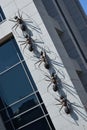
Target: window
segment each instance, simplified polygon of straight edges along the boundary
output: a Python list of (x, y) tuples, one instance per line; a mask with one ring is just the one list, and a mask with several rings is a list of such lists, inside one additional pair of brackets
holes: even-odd
[(83, 9), (87, 15), (87, 1), (85, 0), (79, 0)]
[(1, 5), (0, 8), (0, 22), (2, 22), (5, 18), (5, 16), (2, 10)]
[(7, 130), (18, 130), (16, 129), (23, 130), (29, 130), (27, 129), (33, 130), (37, 129), (38, 130), (55, 130), (45, 106), (39, 93), (31, 75), (29, 70), (21, 53), (18, 47), (14, 38), (15, 37), (12, 37), (7, 41), (0, 45), (0, 115), (1, 115)]

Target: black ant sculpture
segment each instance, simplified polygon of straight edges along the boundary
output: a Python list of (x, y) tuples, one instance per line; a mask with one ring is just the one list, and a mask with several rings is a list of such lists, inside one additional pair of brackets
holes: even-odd
[(55, 99), (59, 102), (61, 103), (55, 105), (62, 105), (59, 111), (61, 111), (62, 108), (65, 107), (64, 110), (66, 114), (70, 114), (72, 110), (71, 105), (71, 103), (67, 100), (68, 99), (63, 96), (62, 97), (61, 95), (60, 100), (56, 98)]
[(44, 63), (44, 65), (46, 69), (49, 69), (50, 67), (50, 65), (48, 61), (47, 56), (45, 51), (41, 51), (40, 56), (40, 60), (35, 63), (36, 64), (40, 62), (41, 63), (37, 66), (39, 67), (40, 66), (43, 61)]
[(33, 51), (34, 47), (33, 49), (33, 44), (34, 40), (30, 37), (32, 36), (26, 35), (25, 34), (26, 41), (20, 41), (18, 42), (23, 42), (23, 43), (19, 45), (24, 45), (25, 44), (24, 50), (28, 44), (29, 46), (29, 50), (32, 51)]
[(50, 82), (50, 83), (47, 88), (48, 89), (52, 83), (53, 85), (53, 90), (56, 91), (58, 90), (58, 83), (59, 81), (57, 76), (54, 72), (50, 75), (52, 76), (44, 75), (49, 79), (45, 79), (45, 80)]
[(22, 17), (22, 14), (21, 16), (18, 10), (18, 16), (16, 16), (12, 19), (10, 19), (8, 20), (16, 23), (12, 28), (12, 29), (15, 28), (15, 30), (16, 30), (18, 26), (19, 26), (23, 33), (24, 32), (27, 30), (27, 26), (26, 26), (24, 21)]

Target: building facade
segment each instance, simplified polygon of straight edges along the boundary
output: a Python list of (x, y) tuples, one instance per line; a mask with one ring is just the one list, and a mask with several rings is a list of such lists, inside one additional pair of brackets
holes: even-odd
[(0, 130), (63, 130), (86, 130), (87, 126), (87, 63), (87, 36), (86, 38), (87, 30), (87, 17), (84, 12), (78, 0), (21, 0), (0, 0), (0, 63)]

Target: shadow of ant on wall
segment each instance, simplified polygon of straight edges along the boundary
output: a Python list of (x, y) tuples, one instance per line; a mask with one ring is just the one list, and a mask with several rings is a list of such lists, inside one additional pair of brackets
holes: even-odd
[[(87, 122), (87, 115), (85, 115), (83, 109), (84, 111), (84, 107), (82, 107), (82, 106), (75, 103), (70, 102), (67, 98), (68, 97), (60, 97), (60, 99), (54, 97), (57, 102), (55, 105), (60, 105), (61, 106), (59, 110), (59, 112), (63, 118), (71, 123), (75, 124), (73, 125), (78, 125), (79, 127), (79, 120), (81, 120), (81, 118), (85, 121)], [(61, 112), (62, 108), (65, 108), (62, 110), (65, 110)], [(73, 120), (71, 120), (72, 117)], [(67, 119), (66, 117), (67, 115)]]

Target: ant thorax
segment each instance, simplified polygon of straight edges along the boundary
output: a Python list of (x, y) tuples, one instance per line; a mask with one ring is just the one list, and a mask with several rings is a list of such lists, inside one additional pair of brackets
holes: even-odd
[(53, 73), (51, 76), (51, 78), (54, 84), (56, 84), (57, 80), (56, 82), (57, 78), (56, 74)]
[(62, 104), (63, 102), (64, 106), (67, 106), (67, 99), (62, 99)]
[(18, 18), (17, 21), (19, 24), (23, 24), (23, 20), (20, 18)]
[(43, 54), (41, 57), (44, 62), (46, 61), (45, 56)]
[(28, 44), (32, 44), (32, 41), (30, 36), (27, 40)]
[(44, 52), (41, 51), (41, 56), (40, 54), (41, 60), (42, 58), (44, 62), (45, 61), (45, 57)]

